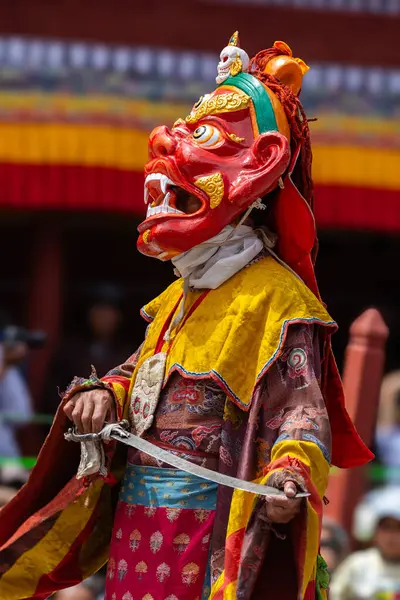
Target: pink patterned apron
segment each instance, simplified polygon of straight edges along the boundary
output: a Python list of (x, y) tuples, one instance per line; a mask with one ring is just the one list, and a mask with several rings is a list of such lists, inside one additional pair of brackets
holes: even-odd
[(210, 539), (214, 522), (217, 485), (174, 469), (132, 465), (128, 463), (116, 512), (108, 566), (105, 600), (206, 600), (210, 592), (209, 555)]

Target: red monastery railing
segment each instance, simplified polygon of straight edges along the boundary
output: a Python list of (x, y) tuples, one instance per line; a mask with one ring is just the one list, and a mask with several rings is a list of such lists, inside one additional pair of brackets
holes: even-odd
[[(389, 334), (389, 330), (378, 310), (371, 308), (362, 313), (353, 323), (350, 329), (350, 338), (346, 351), (343, 379), (347, 409), (361, 437), (368, 446), (372, 444), (376, 424), (381, 382), (384, 367), (386, 342)], [(326, 508), (326, 514), (344, 526), (347, 530), (351, 529), (352, 519), (354, 508), (366, 489), (366, 471), (364, 466), (349, 470), (337, 470), (332, 474), (328, 487), (327, 496), (330, 502)]]

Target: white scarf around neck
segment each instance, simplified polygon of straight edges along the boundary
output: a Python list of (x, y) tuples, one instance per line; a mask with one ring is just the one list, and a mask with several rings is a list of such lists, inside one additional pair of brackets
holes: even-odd
[(185, 281), (185, 286), (197, 289), (216, 289), (247, 265), (263, 250), (263, 243), (251, 226), (241, 225), (234, 227), (228, 224), (218, 235), (172, 259), (172, 262)]

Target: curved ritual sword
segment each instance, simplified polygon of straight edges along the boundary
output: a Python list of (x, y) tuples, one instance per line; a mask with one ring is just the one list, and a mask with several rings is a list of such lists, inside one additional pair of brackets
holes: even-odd
[[(129, 424), (128, 420), (124, 420), (119, 423), (108, 424), (98, 433), (80, 434), (76, 433), (74, 429), (69, 429), (64, 438), (69, 441), (83, 442), (90, 441), (108, 441), (112, 439), (134, 448), (149, 455), (157, 460), (168, 464), (178, 469), (211, 482), (263, 496), (275, 496), (286, 497), (283, 491), (271, 486), (262, 485), (223, 474), (195, 464), (155, 445), (150, 442), (127, 431)], [(301, 498), (308, 497), (310, 494), (306, 492), (300, 492), (294, 498)]]

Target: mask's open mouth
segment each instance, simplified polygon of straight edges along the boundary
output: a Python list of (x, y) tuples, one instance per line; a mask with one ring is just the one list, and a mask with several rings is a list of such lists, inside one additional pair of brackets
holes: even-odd
[(220, 62), (218, 65), (218, 75), (229, 75), (230, 73), (230, 66), (227, 66)]
[(196, 213), (202, 208), (203, 204), (202, 200), (194, 194), (177, 185), (165, 175), (160, 173), (150, 173), (146, 178), (144, 188), (144, 200), (148, 207), (146, 216), (146, 220), (157, 215), (190, 215)]
[(197, 212), (202, 207), (202, 203), (200, 199), (195, 195), (180, 187), (174, 186), (171, 190), (174, 195), (175, 193), (175, 203), (176, 209), (185, 214), (193, 214)]

